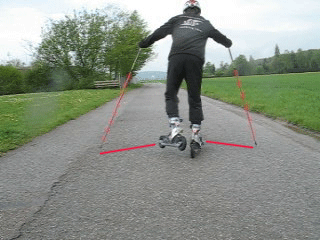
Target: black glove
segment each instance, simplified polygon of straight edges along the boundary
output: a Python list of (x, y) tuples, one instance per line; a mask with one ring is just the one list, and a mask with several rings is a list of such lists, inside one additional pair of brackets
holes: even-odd
[(144, 41), (146, 40), (142, 40), (139, 44), (140, 49), (141, 48), (146, 48), (150, 46)]
[(232, 45), (232, 41), (231, 40), (227, 38), (227, 40), (225, 46), (226, 48), (230, 48)]

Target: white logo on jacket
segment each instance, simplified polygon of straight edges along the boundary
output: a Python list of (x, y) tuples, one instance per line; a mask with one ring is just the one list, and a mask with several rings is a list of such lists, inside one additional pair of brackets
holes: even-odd
[(202, 22), (202, 21), (190, 19), (189, 19), (185, 21), (184, 22), (184, 23), (180, 25), (185, 26), (195, 26), (200, 25), (198, 24)]

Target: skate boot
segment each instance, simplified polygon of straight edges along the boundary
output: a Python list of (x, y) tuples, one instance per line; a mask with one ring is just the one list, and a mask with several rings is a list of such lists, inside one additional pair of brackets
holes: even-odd
[(193, 124), (191, 125), (192, 133), (190, 146), (191, 152), (191, 158), (193, 158), (201, 151), (201, 147), (202, 147), (204, 143), (203, 143), (201, 134), (200, 133), (201, 125), (197, 124)]
[(187, 143), (186, 138), (180, 134), (184, 131), (183, 130), (180, 126), (180, 124), (182, 121), (183, 120), (177, 117), (176, 117), (174, 118), (170, 118), (169, 121), (169, 125), (171, 129), (171, 131), (168, 135), (164, 136), (160, 136), (159, 140), (159, 144), (160, 148), (163, 148), (167, 146), (173, 147), (177, 147), (178, 149), (182, 151), (185, 150)]

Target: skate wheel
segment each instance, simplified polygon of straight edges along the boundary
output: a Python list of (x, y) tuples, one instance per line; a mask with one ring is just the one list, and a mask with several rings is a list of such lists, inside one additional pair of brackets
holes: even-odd
[(191, 155), (191, 158), (195, 158), (196, 153), (194, 149), (191, 147), (191, 153), (190, 151)]
[(190, 152), (191, 158), (195, 158), (196, 155), (200, 152), (201, 148), (201, 147), (198, 143), (193, 141), (192, 143), (191, 141), (190, 148), (191, 149)]
[(161, 144), (163, 143), (161, 142), (165, 142), (167, 140), (167, 136), (160, 136), (159, 141), (159, 147), (161, 148), (165, 148), (165, 146)]
[(179, 147), (178, 147), (180, 151), (184, 151), (185, 150), (187, 145), (187, 141), (185, 137), (180, 135), (179, 135), (177, 140), (179, 141), (177, 142), (181, 142)]

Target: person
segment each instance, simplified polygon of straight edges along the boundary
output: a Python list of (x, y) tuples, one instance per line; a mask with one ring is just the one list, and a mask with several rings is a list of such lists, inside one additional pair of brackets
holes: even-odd
[(180, 124), (180, 119), (178, 107), (179, 100), (177, 96), (181, 83), (185, 79), (188, 91), (189, 115), (189, 119), (191, 123), (192, 135), (192, 141), (195, 141), (202, 145), (202, 141), (200, 135), (201, 123), (204, 119), (201, 100), (201, 90), (203, 65), (205, 60), (205, 48), (208, 37), (215, 41), (223, 45), (227, 48), (231, 48), (232, 41), (213, 27), (210, 22), (201, 16), (201, 10), (199, 2), (194, 0), (189, 0), (186, 3), (182, 14), (172, 18), (166, 23), (156, 30), (150, 35), (139, 43), (139, 48), (146, 48), (150, 46), (155, 42), (169, 35), (172, 35), (172, 44), (168, 59), (167, 81), (165, 94), (166, 112), (169, 119), (169, 124), (171, 128), (171, 136), (169, 133), (169, 138), (171, 139), (182, 131)]

